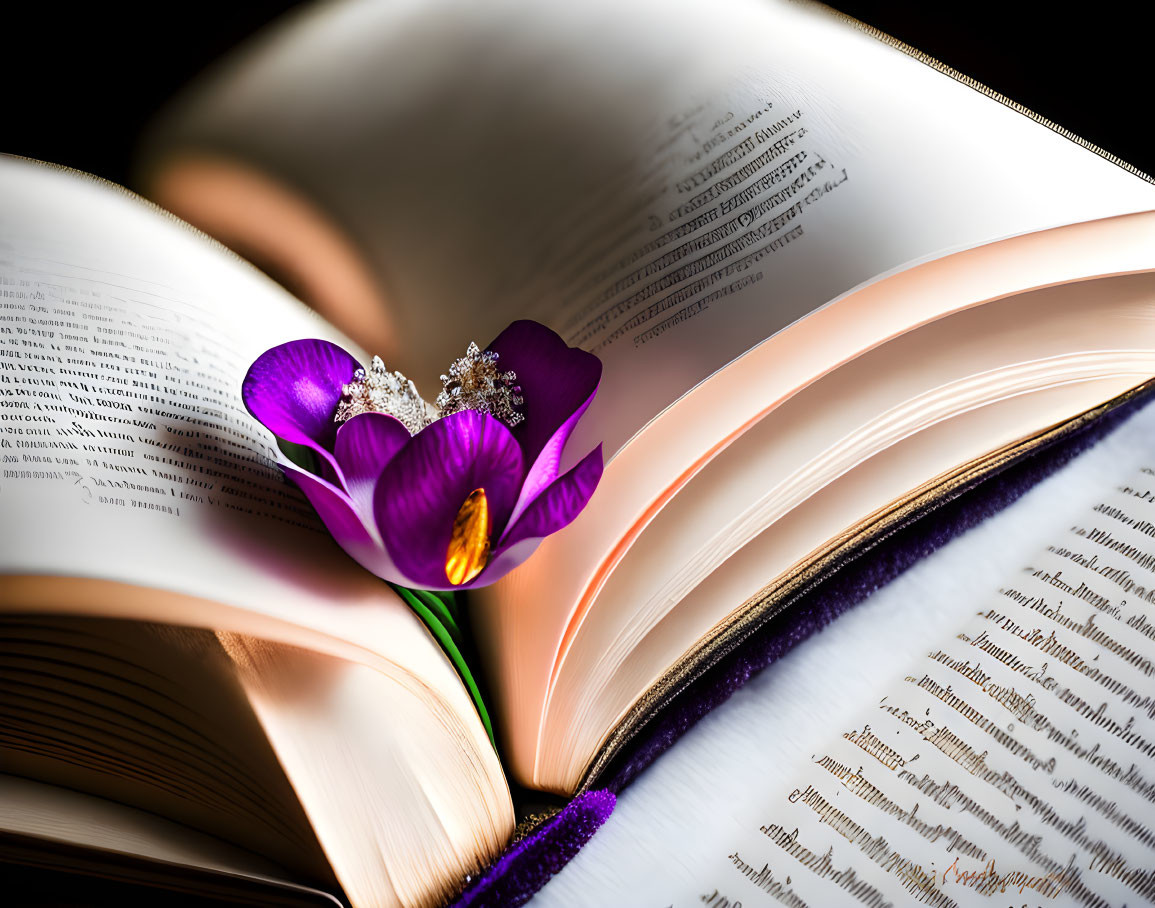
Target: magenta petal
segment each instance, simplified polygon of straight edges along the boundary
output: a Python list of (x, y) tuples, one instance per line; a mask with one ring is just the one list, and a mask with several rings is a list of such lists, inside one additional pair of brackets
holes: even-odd
[(466, 409), (434, 422), (407, 442), (383, 470), (374, 494), (374, 514), (384, 545), (399, 568), (419, 586), (430, 589), (452, 589), (446, 577), (445, 563), (454, 520), (466, 498), (477, 488), (485, 491), (495, 537), (504, 528), (518, 496), (524, 471), (521, 449), (508, 428), (491, 416)]
[(372, 520), (373, 508), (373, 489), (385, 466), (410, 438), (410, 434), (401, 422), (391, 415), (367, 411), (344, 422), (337, 431), (334, 452), (344, 480), (346, 489), (360, 514), (367, 520)]
[(323, 340), (308, 339), (289, 342), (267, 350), (251, 366), (242, 384), (242, 397), (251, 414), (276, 436), (286, 441), (310, 447), (330, 460), (337, 427), (333, 419), (342, 391), (360, 365), (350, 354), (335, 344)]
[(468, 588), (479, 587), (494, 583), (529, 558), (540, 544), (543, 538), (569, 524), (584, 507), (599, 482), (603, 467), (601, 445), (562, 477), (550, 485), (533, 503), (522, 518), (511, 525), (495, 550), (489, 565), (471, 582), (464, 585)]
[(358, 515), (349, 497), (331, 483), (295, 466), (281, 462), (280, 466), (285, 475), (295, 482), (308, 499), (333, 537), (344, 547), (347, 542), (356, 545), (372, 545), (374, 541), (370, 531)]
[(504, 549), (528, 539), (545, 537), (561, 529), (574, 520), (589, 500), (600, 480), (603, 470), (602, 448), (600, 444), (574, 467), (543, 490), (525, 510), (521, 517), (511, 524), (500, 541), (498, 548)]
[(593, 392), (583, 404), (557, 429), (530, 466), (517, 503), (510, 519), (511, 523), (516, 522), (542, 491), (558, 477), (562, 452), (574, 428), (594, 398)]
[(373, 532), (359, 516), (350, 498), (331, 483), (293, 465), (281, 462), (281, 469), (303, 492), (337, 543), (352, 557), (371, 572), (387, 580), (407, 585), (413, 584), (394, 564)]
[(528, 559), (540, 545), (543, 539), (536, 537), (520, 540), (521, 541), (513, 545), (501, 548), (498, 552), (493, 555), (491, 561), (479, 575), (472, 581), (463, 585), (465, 589), (479, 588), (495, 583)]
[(523, 391), (525, 420), (512, 430), (522, 446), (526, 463), (535, 469), (538, 456), (560, 430), (565, 429), (555, 455), (549, 455), (556, 475), (556, 458), (577, 421), (570, 418), (586, 407), (596, 390), (601, 377), (601, 362), (597, 357), (583, 350), (569, 347), (555, 332), (536, 322), (521, 319), (511, 324), (487, 348), (499, 355), (497, 366), (500, 371), (513, 370)]

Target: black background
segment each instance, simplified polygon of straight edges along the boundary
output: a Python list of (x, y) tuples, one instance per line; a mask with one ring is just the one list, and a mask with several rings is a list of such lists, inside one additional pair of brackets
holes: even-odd
[[(61, 163), (121, 182), (130, 182), (131, 157), (140, 129), (162, 104), (209, 63), (297, 3), (280, 0), (248, 0), (243, 2), (156, 3), (146, 6), (104, 4), (8, 3), (0, 18), (0, 77), (3, 87), (0, 117), (0, 150)], [(1152, 4), (1112, 5), (1005, 4), (979, 0), (965, 5), (909, 0), (882, 3), (835, 0), (834, 6), (901, 39), (1150, 173), (1155, 171), (1155, 143), (1151, 142), (1153, 21)]]

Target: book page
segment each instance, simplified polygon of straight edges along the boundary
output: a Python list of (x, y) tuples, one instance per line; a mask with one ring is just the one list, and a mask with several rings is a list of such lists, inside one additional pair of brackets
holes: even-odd
[[(1018, 235), (991, 253), (1002, 262), (956, 263), (963, 275), (913, 276), (898, 294), (879, 280), (833, 307), (827, 302), (904, 264), (1005, 237), (1062, 224), (1155, 208), (1155, 187), (1069, 139), (810, 5), (745, 0), (562, 4), (514, 0), (382, 4), (349, 0), (311, 7), (226, 65), (157, 131), (148, 190), (174, 207), (215, 198), (218, 219), (203, 222), (242, 247), (277, 233), (293, 263), (312, 263), (320, 286), (333, 263), (303, 241), (293, 247), (291, 223), (249, 218), (275, 186), (297, 203), (300, 224), (323, 223), (375, 274), (395, 328), (376, 351), (426, 389), (470, 338), (484, 344), (514, 318), (533, 316), (601, 356), (605, 369), (597, 399), (567, 447), (572, 458), (601, 441), (611, 462), (588, 509), (483, 598), (476, 623), (505, 712), (506, 747), (523, 778), (531, 780), (562, 650), (622, 554), (683, 481), (769, 408), (841, 361), (943, 312), (1059, 281), (1151, 267), (1150, 243), (1125, 266), (1114, 265), (1126, 243), (1087, 234), (1121, 228), (1122, 217), (1068, 228), (1076, 254)], [(898, 298), (903, 312), (881, 316)]]
[(42, 615), (0, 615), (0, 673), (4, 693), (0, 710), (0, 763), (7, 773), (116, 802), (143, 811), (258, 855), (290, 879), (324, 887), (334, 879), (304, 812), (254, 714), (233, 667), (211, 631), (166, 625)]
[[(551, 3), (438, 1), (431, 3), (340, 2), (313, 6), (227, 65), (158, 130), (149, 191), (181, 213), (187, 204), (224, 236), (250, 246), (290, 226), (253, 222), (235, 202), (247, 167), (286, 190), (336, 231), (376, 277), (395, 328), (388, 337), (370, 320), (344, 323), (355, 336), (372, 336), (380, 354), (424, 388), (474, 339), (483, 345), (515, 317), (534, 317), (604, 359), (603, 387), (571, 446), (581, 452), (602, 440), (610, 456), (655, 414), (750, 347), (853, 287), (912, 261), (1054, 225), (1155, 208), (1155, 186), (1021, 114), (855, 28), (817, 5), (759, 0)], [(301, 249), (286, 266), (312, 261), (319, 287), (332, 264)], [(269, 189), (254, 177), (250, 200), (259, 204)]]
[[(417, 617), (387, 586), (340, 551), (308, 506), (275, 467), (273, 440), (245, 411), (239, 393), (248, 365), (266, 348), (293, 338), (318, 337), (349, 343), (260, 273), (124, 191), (78, 174), (11, 158), (0, 160), (0, 388), (0, 611), (81, 614), (194, 626), (284, 643), (347, 659), (374, 690), (388, 690), (420, 717), (398, 727), (416, 736), (393, 754), (392, 784), (416, 789), (415, 799), (432, 799), (440, 860), (426, 881), (445, 886), (497, 851), (515, 821), (501, 764), (453, 666)], [(380, 693), (342, 706), (349, 721), (371, 726), (391, 718)], [(313, 792), (321, 784), (302, 763), (281, 759), (291, 785)], [(331, 824), (314, 829), (331, 863), (348, 861)], [(423, 772), (436, 759), (456, 787), (452, 796), (440, 794)], [(389, 796), (387, 786), (366, 772), (356, 784), (361, 799)], [(291, 701), (286, 691), (280, 717), (291, 724)], [(379, 854), (368, 877), (383, 873)]]
[(446, 719), (421, 699), (420, 691), (408, 690), (366, 666), (234, 634), (219, 634), (220, 641), (236, 664), (240, 681), (324, 848), (344, 894), (352, 905), (379, 907), (445, 905), (458, 894), (461, 883), (497, 858), (513, 832), (514, 819), (508, 793), (483, 789), (473, 778), (475, 760)]
[[(820, 406), (811, 413), (800, 399), (828, 374), (814, 359), (845, 364), (880, 348), (882, 374), (893, 374), (897, 364), (887, 362), (888, 339), (901, 337), (919, 325), (919, 310), (933, 306), (942, 317), (994, 298), (993, 307), (1014, 305), (1008, 287), (1034, 288), (1071, 282), (1071, 290), (1093, 310), (1101, 282), (1087, 278), (1095, 273), (1124, 274), (1151, 269), (1155, 213), (1140, 213), (1040, 232), (964, 251), (896, 274), (840, 299), (741, 357), (652, 421), (608, 466), (597, 493), (576, 521), (543, 542), (534, 557), (491, 588), (481, 591), (476, 630), (496, 642), (488, 650), (518, 655), (502, 661), (493, 677), (517, 722), (506, 722), (512, 766), (542, 787), (560, 784), (538, 776), (546, 721), (533, 728), (531, 716), (546, 717), (570, 644), (575, 643), (597, 611), (626, 632), (637, 603), (626, 599), (627, 607), (607, 595), (618, 569), (626, 567), (634, 548), (663, 520), (660, 512), (690, 490), (704, 472), (725, 470), (726, 453), (782, 407), (792, 408), (801, 425), (818, 427), (826, 410)], [(1003, 442), (1026, 437), (1114, 396), (1150, 376), (1150, 361), (1133, 373), (1129, 367), (1119, 372), (1114, 388), (1104, 388), (1101, 397), (1068, 397), (1069, 407), (1026, 409), (1000, 431)], [(916, 458), (901, 470), (911, 483), (893, 491), (898, 496), (991, 448), (959, 448), (954, 459), (924, 470)], [(709, 504), (691, 516), (697, 532), (729, 535), (737, 513)], [(749, 559), (745, 593), (703, 606), (728, 612), (737, 608), (774, 576)], [(751, 476), (744, 500), (765, 494), (774, 483), (792, 481), (772, 473)], [(1082, 355), (1088, 335), (1075, 330), (1059, 344), (1072, 354)], [(1145, 325), (1150, 299), (1140, 294), (1131, 325)], [(1119, 335), (1125, 348), (1143, 335), (1142, 330)], [(725, 441), (701, 453), (702, 440), (720, 437)], [(682, 652), (677, 647), (665, 654), (666, 665), (673, 665)], [(557, 658), (539, 641), (559, 640)], [(828, 529), (833, 534), (854, 523), (861, 514)], [(713, 625), (708, 621), (697, 626), (702, 635)], [(558, 603), (558, 608), (542, 609), (540, 602)], [(839, 457), (852, 449), (833, 447)], [(767, 444), (779, 443), (771, 430)], [(852, 426), (841, 427), (845, 439)], [(1014, 353), (1004, 367), (1018, 360)]]
[(39, 607), (266, 634), (302, 645), (349, 645), (434, 683), (469, 716), (474, 712), (451, 667), (411, 613), (382, 582), (359, 567), (336, 546), (308, 504), (275, 468), (273, 438), (243, 409), (239, 386), (250, 363), (268, 347), (296, 337), (322, 337), (352, 345), (270, 281), (173, 218), (162, 216), (120, 189), (76, 174), (9, 158), (0, 163), (0, 416), (0, 508), (4, 514), (0, 574), (126, 584), (128, 588), (23, 583), (7, 576), (0, 592), (0, 608), (11, 611)]
[[(1155, 781), (1150, 771), (1155, 712), (1149, 679), (1155, 671), (1155, 627), (1149, 621), (1152, 581), (1150, 547), (1150, 467), (1108, 495), (998, 591), (962, 630), (912, 664), (899, 682), (811, 760), (784, 801), (758, 829), (767, 844), (746, 839), (729, 855), (734, 867), (758, 890), (785, 893), (770, 864), (794, 879), (793, 890), (808, 903), (819, 904), (844, 894), (866, 900), (878, 893), (934, 905), (970, 902), (1004, 893), (1085, 903), (1093, 893), (1113, 903), (1153, 896), (1151, 810)], [(768, 861), (753, 869), (741, 856)]]
[[(575, 884), (586, 902), (608, 893), (645, 892), (647, 905), (865, 905), (1132, 904), (1151, 900), (1155, 781), (1150, 770), (1155, 730), (1151, 677), (1155, 670), (1155, 559), (1155, 464), (1150, 461), (1155, 412), (1146, 412), (1093, 453), (1027, 495), (1023, 502), (958, 540), (796, 651), (707, 719), (621, 800), (620, 811), (589, 848), (541, 897), (541, 904), (570, 905)], [(654, 866), (677, 868), (655, 885)]]
[[(101, 863), (104, 877), (120, 874), (122, 879), (156, 882), (167, 877), (174, 886), (193, 885), (201, 898), (236, 895), (235, 881), (248, 888), (257, 883), (259, 896), (267, 904), (335, 907), (342, 905), (334, 895), (284, 879), (284, 872), (246, 851), (167, 820), (158, 815), (109, 800), (7, 774), (0, 774), (0, 828), (10, 850), (14, 844), (63, 878), (95, 860)], [(102, 902), (101, 895), (88, 889), (85, 901)], [(138, 902), (145, 897), (139, 890), (131, 894)], [(11, 867), (6, 866), (6, 879), (12, 884)]]

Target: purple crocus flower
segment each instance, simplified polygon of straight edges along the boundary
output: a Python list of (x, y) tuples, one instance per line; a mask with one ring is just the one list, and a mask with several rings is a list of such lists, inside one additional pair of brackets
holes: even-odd
[[(318, 456), (319, 474), (282, 460), (279, 466), (304, 492), (337, 542), (357, 561), (380, 578), (408, 587), (435, 590), (470, 588), (490, 584), (527, 559), (543, 538), (569, 524), (586, 505), (604, 469), (600, 444), (564, 475), (558, 475), (563, 447), (596, 392), (601, 373), (600, 361), (589, 353), (569, 347), (552, 330), (532, 321), (516, 321), (500, 334), (480, 357), (487, 363), (500, 363), (506, 394), (488, 412), (468, 407), (477, 401), (462, 392), (452, 370), (440, 401), (444, 415), (437, 419), (406, 381), (413, 398), (401, 401), (397, 416), (349, 407), (350, 389), (365, 390), (360, 364), (340, 346), (317, 339), (293, 341), (268, 350), (254, 362), (244, 380), (242, 395), (249, 412), (281, 440), (311, 449)], [(356, 413), (340, 423), (338, 411)], [(395, 378), (380, 371), (375, 377)]]

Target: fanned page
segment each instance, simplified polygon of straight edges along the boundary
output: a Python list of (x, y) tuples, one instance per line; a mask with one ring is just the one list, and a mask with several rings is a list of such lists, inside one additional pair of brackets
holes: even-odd
[(404, 688), (371, 667), (241, 635), (219, 634), (222, 644), (238, 665), (240, 680), (287, 774), (293, 779), (312, 826), (324, 846), (343, 891), (354, 906), (439, 906), (458, 894), (463, 880), (494, 859), (512, 831), (512, 812), (508, 791), (476, 767), (493, 754), (473, 754), (445, 734), (446, 715), (430, 708), (421, 691)]
[[(429, 841), (417, 847), (460, 851), (431, 869), (427, 882), (464, 873), (500, 848), (513, 825), (512, 807), (498, 758), (453, 667), (416, 617), (383, 583), (354, 564), (332, 541), (308, 506), (275, 469), (272, 441), (245, 412), (240, 401), (240, 383), (250, 362), (269, 346), (297, 337), (324, 337), (352, 345), (258, 272), (183, 224), (107, 183), (19, 159), (0, 158), (0, 474), (3, 543), (0, 547), (0, 610), (128, 618), (201, 627), (293, 645), (329, 655), (329, 708), (347, 717), (370, 701), (403, 710), (427, 755), (411, 759), (403, 783), (422, 790), (414, 766), (444, 757), (455, 765), (441, 770), (473, 792), (437, 798)], [(366, 771), (306, 779), (285, 767), (312, 820), (350, 784), (380, 792), (362, 753), (349, 761)], [(261, 719), (275, 749), (309, 750), (308, 743), (293, 743), (292, 698), (266, 696)], [(343, 880), (353, 856), (321, 838), (327, 855)], [(349, 747), (401, 754), (345, 731)], [(359, 841), (374, 849), (383, 843), (368, 833)], [(365, 724), (389, 718), (360, 713)], [(372, 818), (348, 817), (349, 829)]]
[(1114, 436), (1024, 497), (1019, 503), (946, 547), (784, 658), (704, 720), (624, 794), (606, 828), (533, 902), (543, 908), (603, 903), (691, 906), (779, 905), (1147, 905), (1155, 895), (1152, 674), (1155, 670), (1153, 534), (1155, 530), (1155, 412), (1148, 408)]
[[(502, 713), (511, 766), (529, 784), (572, 790), (574, 775), (543, 766), (543, 742), (572, 722), (553, 705), (570, 647), (608, 576), (681, 485), (774, 406), (834, 367), (926, 321), (993, 299), (1060, 282), (1151, 268), (1151, 217), (1155, 187), (1122, 166), (885, 43), (817, 5), (749, 0), (559, 4), (441, 0), (433, 3), (338, 2), (312, 7), (223, 68), (159, 129), (152, 151), (149, 191), (226, 239), (305, 266), (315, 287), (326, 277), (373, 286), (390, 322), (351, 319), (342, 323), (423, 384), (472, 338), (483, 343), (514, 317), (534, 316), (601, 357), (606, 368), (597, 399), (568, 446), (572, 457), (603, 440), (612, 459), (587, 511), (476, 605), (478, 630)], [(244, 212), (265, 207), (286, 213), (273, 232)], [(1088, 407), (1143, 379), (1098, 390), (1085, 386)], [(1042, 415), (1009, 432), (992, 446), (1046, 427)], [(606, 603), (630, 621), (636, 599)], [(321, 235), (329, 256), (302, 254)], [(1052, 422), (1079, 410), (1056, 405)], [(713, 622), (686, 633), (691, 645)], [(701, 533), (724, 530), (726, 514)], [(664, 665), (687, 649), (679, 640)], [(333, 299), (315, 299), (339, 317)]]

